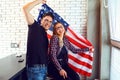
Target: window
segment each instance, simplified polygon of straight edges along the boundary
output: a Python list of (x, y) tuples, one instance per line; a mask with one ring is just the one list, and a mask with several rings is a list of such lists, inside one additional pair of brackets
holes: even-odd
[(111, 40), (111, 46), (112, 44), (111, 49), (111, 65), (110, 68), (111, 66), (110, 71), (110, 80), (119, 80), (120, 78), (120, 65), (119, 67), (120, 61), (120, 9), (119, 11), (120, 5), (120, 0), (108, 0), (108, 7), (109, 17), (110, 23), (109, 21), (110, 25), (110, 34), (111, 38), (110, 36)]
[(112, 47), (111, 61), (111, 67), (110, 80), (120, 80), (120, 49), (118, 49), (114, 47)]
[(120, 9), (119, 11), (120, 5), (120, 0), (108, 0), (108, 2), (109, 8), (108, 6), (109, 14), (110, 25), (111, 39), (115, 40), (120, 41)]

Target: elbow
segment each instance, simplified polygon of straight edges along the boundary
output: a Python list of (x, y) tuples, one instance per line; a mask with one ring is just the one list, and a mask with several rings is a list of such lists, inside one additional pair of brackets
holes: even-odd
[(28, 6), (24, 5), (26, 6), (22, 6), (24, 7), (22, 8), (24, 12), (28, 12), (29, 10)]
[(25, 15), (26, 12), (26, 9), (24, 5), (22, 9)]
[(22, 8), (25, 13), (26, 10), (26, 6), (22, 6), (24, 7)]
[(26, 6), (23, 6), (22, 9), (25, 10), (26, 8)]
[(79, 53), (75, 50), (73, 50), (71, 51), (75, 54)]
[(29, 14), (29, 10), (28, 10), (27, 6), (23, 6), (23, 8), (22, 9), (24, 14), (27, 15)]

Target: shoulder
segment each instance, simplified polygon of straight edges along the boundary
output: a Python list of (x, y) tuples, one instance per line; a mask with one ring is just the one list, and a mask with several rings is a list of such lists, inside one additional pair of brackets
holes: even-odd
[(35, 20), (34, 21), (31, 25), (28, 25), (28, 27), (37, 26), (40, 24)]
[(50, 41), (55, 41), (55, 42), (59, 40), (58, 36), (57, 35), (53, 35), (50, 39)]
[(64, 36), (63, 40), (65, 45), (69, 45), (70, 43), (70, 42), (66, 36)]
[(64, 41), (68, 41), (68, 39), (65, 35), (63, 39)]
[(59, 39), (57, 35), (54, 35), (50, 38), (53, 39)]

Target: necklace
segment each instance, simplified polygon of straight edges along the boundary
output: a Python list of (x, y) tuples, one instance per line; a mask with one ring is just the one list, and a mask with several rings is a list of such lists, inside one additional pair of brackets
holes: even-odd
[(61, 39), (59, 39), (59, 46), (62, 47), (63, 45), (63, 40)]

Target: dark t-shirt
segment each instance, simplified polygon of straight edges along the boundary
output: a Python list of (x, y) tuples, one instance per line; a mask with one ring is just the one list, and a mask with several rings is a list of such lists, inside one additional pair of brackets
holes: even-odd
[(39, 25), (35, 20), (34, 23), (31, 25), (27, 25), (29, 26), (28, 29), (28, 33), (27, 48), (26, 63), (28, 66), (31, 66), (35, 64), (47, 64), (47, 63), (48, 57), (47, 59), (48, 55), (47, 57), (48, 51), (48, 41), (47, 34), (45, 30), (41, 25), (40, 27), (40, 23)]

